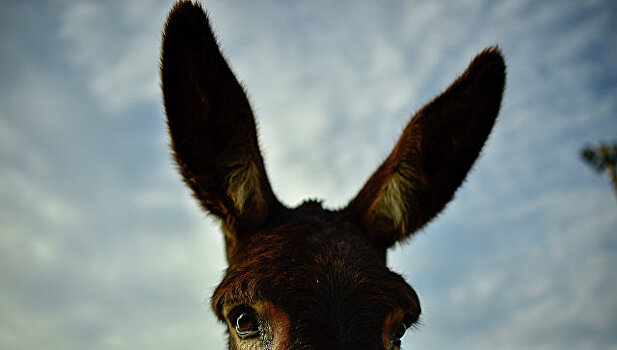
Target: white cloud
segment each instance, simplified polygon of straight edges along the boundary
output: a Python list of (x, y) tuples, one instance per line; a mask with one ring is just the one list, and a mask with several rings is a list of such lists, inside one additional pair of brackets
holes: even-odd
[[(614, 13), (600, 10), (606, 3), (543, 3), (512, 1), (492, 5), (484, 2), (447, 3), (329, 4), (326, 12), (324, 3), (266, 4), (216, 2), (207, 5), (233, 69), (246, 84), (260, 122), (261, 140), (274, 189), (290, 205), (310, 196), (322, 196), (330, 207), (346, 204), (389, 151), (410, 114), (448, 85), (465, 67), (472, 55), (487, 45), (501, 43), (509, 65), (508, 88), (502, 114), (484, 154), (456, 201), (407, 246), (397, 249), (390, 261), (418, 289), (425, 311), (423, 328), (405, 339), (410, 348), (597, 349), (615, 348), (615, 312), (614, 203), (609, 188), (576, 158), (579, 142), (611, 137), (615, 127), (614, 47), (610, 45)], [(225, 268), (222, 236), (215, 222), (205, 219), (176, 176), (164, 145), (162, 115), (145, 118), (139, 113), (159, 113), (158, 56), (160, 31), (170, 2), (69, 2), (57, 16), (60, 29), (47, 38), (64, 52), (61, 64), (44, 56), (2, 89), (0, 120), (0, 246), (2, 287), (0, 293), (0, 347), (14, 349), (60, 349), (223, 348), (225, 329), (214, 320), (206, 300)], [(141, 105), (154, 105), (146, 112), (135, 111)], [(123, 118), (100, 118), (111, 113)], [(39, 54), (18, 52), (28, 58)]]
[(154, 103), (159, 101), (158, 74), (160, 35), (168, 4), (158, 1), (142, 1), (138, 2), (88, 2), (70, 3), (62, 17), (62, 24), (58, 35), (67, 42), (66, 58), (73, 64), (75, 71), (85, 75), (88, 86), (92, 93), (98, 100), (100, 108), (115, 114), (140, 102)]

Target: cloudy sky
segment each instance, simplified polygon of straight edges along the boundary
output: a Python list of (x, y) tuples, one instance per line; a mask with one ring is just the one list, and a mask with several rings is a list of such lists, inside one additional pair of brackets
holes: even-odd
[[(355, 193), (389, 151), (409, 117), (460, 74), (474, 55), (488, 45), (500, 44), (508, 64), (508, 82), (500, 117), (479, 161), (453, 203), (435, 221), (390, 255), (390, 267), (403, 274), (420, 295), (423, 307), (422, 326), (404, 338), (404, 349), (617, 349), (617, 201), (607, 181), (580, 161), (579, 150), (586, 143), (617, 139), (617, 8), (612, 0), (398, 1), (247, 1), (205, 1), (225, 54), (239, 79), (245, 84), (259, 121), (260, 140), (273, 188), (282, 201), (293, 206), (309, 196), (323, 198), (327, 207), (342, 207)], [(171, 164), (158, 83), (160, 33), (171, 2), (155, 0), (66, 1), (0, 1), (0, 348), (8, 350), (147, 349), (223, 349), (224, 329), (210, 313), (208, 300), (225, 267), (221, 235), (215, 221), (201, 213)]]

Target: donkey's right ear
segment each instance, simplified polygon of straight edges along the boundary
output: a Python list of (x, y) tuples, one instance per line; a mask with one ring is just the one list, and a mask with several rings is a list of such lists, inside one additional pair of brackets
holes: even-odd
[(197, 198), (206, 209), (223, 220), (229, 239), (235, 239), (238, 231), (247, 231), (262, 225), (275, 207), (280, 206), (269, 184), (258, 145), (254, 117), (244, 91), (227, 64), (219, 49), (205, 13), (201, 7), (189, 1), (181, 1), (176, 4), (170, 13), (164, 30), (162, 47), (161, 70), (162, 89), (173, 151), (182, 176)]
[(419, 111), (409, 122), (394, 149), (347, 208), (345, 213), (361, 219), (368, 237), (380, 248), (385, 248), (408, 237), (438, 214), (450, 200), (472, 166), (489, 134), (499, 111), (505, 83), (505, 62), (498, 48), (492, 47), (482, 52), (472, 61), (465, 73), (461, 76), (443, 93)]

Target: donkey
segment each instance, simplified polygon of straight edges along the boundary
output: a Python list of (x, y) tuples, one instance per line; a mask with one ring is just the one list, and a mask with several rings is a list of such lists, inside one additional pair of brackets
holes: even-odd
[(221, 54), (205, 13), (199, 4), (181, 0), (171, 9), (163, 34), (161, 65), (162, 90), (174, 157), (181, 175), (205, 210), (221, 219), (228, 264), (224, 277), (212, 296), (211, 306), (218, 318), (228, 326), (228, 349), (399, 349), (404, 332), (417, 322), (421, 311), (418, 295), (400, 275), (389, 270), (386, 265), (386, 249), (409, 237), (439, 213), (451, 199), (477, 157), (490, 132), (499, 111), (505, 83), (505, 64), (499, 49), (491, 46), (477, 55), (463, 74), (444, 92), (417, 112), (406, 126), (394, 149), (345, 208), (338, 210), (324, 209), (319, 201), (309, 200), (294, 208), (288, 208), (278, 201), (270, 185), (259, 148), (254, 116), (244, 91)]

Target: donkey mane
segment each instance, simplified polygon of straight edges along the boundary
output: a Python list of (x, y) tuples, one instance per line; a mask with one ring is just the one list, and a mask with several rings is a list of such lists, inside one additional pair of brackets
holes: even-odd
[(222, 221), (228, 267), (211, 300), (214, 313), (227, 325), (229, 349), (399, 349), (404, 332), (416, 323), (421, 313), (419, 297), (402, 276), (386, 268), (387, 248), (407, 239), (439, 213), (451, 199), (477, 158), (493, 126), (499, 111), (505, 83), (505, 63), (498, 47), (489, 47), (475, 57), (465, 72), (445, 91), (417, 112), (407, 124), (393, 150), (348, 205), (340, 210), (327, 210), (315, 199), (290, 209), (278, 201), (270, 185), (258, 143), (254, 116), (246, 95), (220, 51), (206, 15), (201, 6), (190, 1), (178, 1), (171, 10), (164, 29), (161, 60), (161, 84), (174, 157), (181, 175), (203, 208)]

